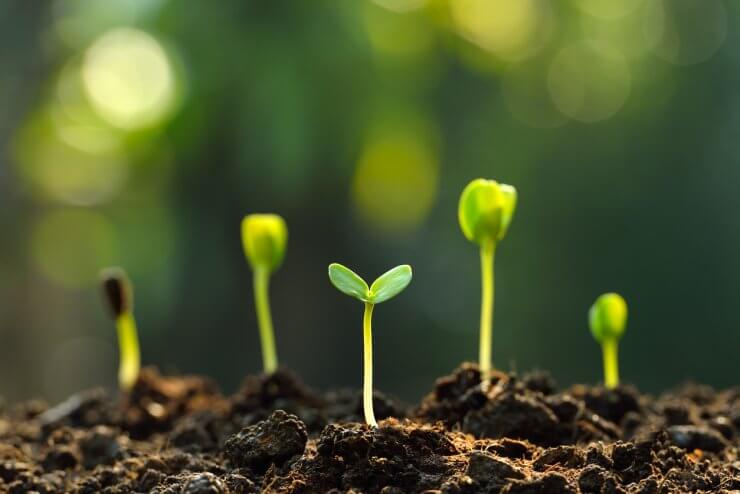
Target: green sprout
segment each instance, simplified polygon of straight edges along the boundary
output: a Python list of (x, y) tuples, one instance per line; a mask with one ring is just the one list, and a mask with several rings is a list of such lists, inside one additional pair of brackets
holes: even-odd
[(412, 268), (408, 265), (398, 266), (388, 271), (376, 279), (369, 288), (361, 277), (348, 268), (340, 264), (333, 263), (328, 267), (328, 272), (331, 283), (342, 292), (364, 302), (363, 333), (364, 347), (363, 408), (366, 423), (372, 427), (378, 427), (374, 416), (372, 395), (373, 391), (372, 376), (372, 314), (375, 305), (390, 299), (397, 295), (407, 287), (412, 278)]
[(118, 335), (120, 356), (118, 376), (119, 386), (122, 391), (131, 391), (138, 378), (140, 367), (140, 352), (136, 324), (133, 315), (133, 291), (131, 283), (125, 272), (121, 268), (113, 267), (104, 269), (100, 275), (103, 292), (115, 321)]
[(618, 359), (618, 343), (625, 330), (628, 312), (625, 300), (618, 293), (606, 293), (597, 298), (589, 312), (589, 322), (592, 335), (602, 346), (604, 373), (604, 383), (607, 389), (613, 389), (619, 385)]
[(459, 223), (466, 238), (480, 246), (482, 294), (480, 325), (479, 366), (483, 382), (487, 384), (492, 366), (491, 362), (494, 297), (494, 258), (497, 245), (505, 236), (511, 222), (517, 201), (517, 192), (513, 186), (498, 183), (492, 180), (477, 179), (469, 183), (463, 191), (460, 198), (458, 212)]
[(281, 216), (274, 214), (249, 214), (242, 220), (241, 228), (243, 247), (248, 261), (253, 272), (253, 282), (255, 302), (262, 349), (264, 373), (270, 374), (277, 370), (278, 363), (269, 298), (269, 280), (271, 273), (281, 265), (285, 254), (288, 234), (286, 224)]

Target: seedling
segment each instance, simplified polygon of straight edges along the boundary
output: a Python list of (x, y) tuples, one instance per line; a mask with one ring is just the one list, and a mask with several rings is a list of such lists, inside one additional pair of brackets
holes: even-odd
[(625, 331), (628, 311), (625, 300), (618, 293), (606, 293), (597, 298), (589, 312), (589, 322), (592, 335), (602, 346), (604, 373), (604, 381), (606, 388), (613, 389), (619, 385), (618, 359), (618, 343)]
[(118, 336), (120, 357), (119, 364), (118, 379), (120, 389), (127, 392), (132, 389), (138, 378), (140, 367), (140, 351), (136, 325), (133, 313), (133, 291), (132, 286), (125, 272), (120, 268), (113, 267), (105, 269), (101, 272), (101, 281), (103, 292), (115, 321)]
[(248, 261), (253, 272), (253, 281), (255, 304), (262, 348), (263, 364), (264, 372), (270, 374), (277, 370), (278, 362), (269, 299), (269, 282), (270, 276), (281, 264), (285, 254), (288, 234), (286, 224), (281, 216), (274, 214), (249, 214), (243, 220), (241, 226), (243, 247)]
[(492, 347), (492, 335), (494, 300), (494, 262), (496, 247), (506, 234), (512, 219), (517, 200), (517, 192), (513, 186), (498, 183), (492, 180), (477, 179), (469, 183), (463, 191), (460, 198), (458, 212), (459, 223), (466, 238), (480, 246), (482, 293), (480, 328), (479, 367), (484, 385), (488, 384), (492, 365), (491, 357)]
[(377, 423), (374, 415), (372, 395), (373, 391), (372, 378), (372, 314), (375, 305), (390, 299), (397, 295), (407, 287), (412, 278), (412, 268), (408, 265), (403, 265), (393, 268), (376, 279), (370, 287), (359, 275), (341, 264), (334, 263), (329, 266), (328, 271), (330, 280), (335, 287), (342, 292), (364, 302), (363, 333), (364, 346), (363, 407), (366, 423), (372, 427), (377, 427)]

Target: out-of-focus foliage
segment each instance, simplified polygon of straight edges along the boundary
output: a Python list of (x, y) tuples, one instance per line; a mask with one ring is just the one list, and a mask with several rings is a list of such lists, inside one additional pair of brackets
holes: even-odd
[(416, 266), (415, 290), (378, 316), (393, 338), (378, 338), (377, 388), (417, 399), (438, 376), (477, 352), (477, 260), (456, 227), (456, 201), (464, 185), (479, 175), (515, 185), (521, 196), (515, 224), (497, 261), (497, 337), (493, 361), (512, 369), (548, 368), (563, 382), (598, 380), (599, 363), (581, 320), (593, 294), (614, 289), (630, 299), (632, 336), (623, 342), (622, 379), (653, 390), (689, 377), (720, 385), (737, 382), (739, 250), (740, 117), (740, 8), (727, 0), (422, 0), (184, 2), (175, 0), (56, 0), (49, 2), (4, 2), (0, 7), (0, 147), (0, 393), (12, 399), (40, 395), (56, 400), (81, 387), (115, 382), (115, 344), (95, 290), (97, 269), (112, 264), (124, 266), (136, 280), (143, 360), (169, 370), (212, 374), (229, 389), (261, 366), (249, 275), (241, 253), (239, 222), (248, 211), (277, 211), (291, 224), (291, 252), (271, 285), (280, 359), (318, 387), (354, 385), (361, 356), (354, 311), (326, 283), (325, 265), (337, 258), (372, 274), (398, 259)]

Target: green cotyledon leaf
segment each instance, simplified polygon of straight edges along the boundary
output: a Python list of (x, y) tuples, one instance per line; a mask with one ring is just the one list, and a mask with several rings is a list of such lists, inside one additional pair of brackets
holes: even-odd
[(338, 263), (333, 263), (329, 265), (328, 272), (329, 278), (331, 282), (338, 290), (359, 300), (365, 302), (371, 302), (370, 297), (370, 291), (366, 282), (357, 274), (348, 268)]
[(406, 288), (411, 281), (412, 277), (412, 268), (408, 265), (400, 265), (388, 271), (376, 279), (370, 287), (370, 301), (375, 304), (383, 302), (394, 297)]

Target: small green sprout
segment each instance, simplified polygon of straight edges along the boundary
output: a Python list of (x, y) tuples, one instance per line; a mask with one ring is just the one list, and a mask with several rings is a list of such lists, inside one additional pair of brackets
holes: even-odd
[(513, 186), (502, 184), (492, 180), (476, 179), (467, 185), (461, 194), (458, 211), (458, 217), (461, 228), (466, 238), (480, 246), (482, 293), (480, 328), (479, 367), (483, 382), (487, 384), (492, 364), (491, 359), (494, 298), (494, 258), (497, 245), (507, 233), (517, 202), (517, 191)]
[(140, 352), (136, 324), (133, 315), (133, 291), (132, 286), (125, 272), (121, 268), (114, 267), (104, 269), (100, 275), (103, 292), (115, 321), (118, 335), (120, 355), (118, 377), (120, 390), (131, 391), (138, 378), (140, 367)]
[(243, 247), (248, 261), (253, 271), (253, 281), (255, 304), (261, 340), (264, 372), (269, 374), (274, 372), (277, 368), (278, 364), (269, 299), (269, 277), (281, 264), (285, 254), (288, 234), (286, 224), (281, 216), (274, 214), (249, 214), (243, 220), (241, 226)]
[(328, 267), (328, 272), (331, 283), (342, 292), (364, 302), (365, 307), (363, 320), (364, 358), (363, 407), (366, 423), (372, 427), (378, 427), (373, 411), (372, 356), (372, 314), (375, 305), (390, 299), (397, 295), (407, 287), (412, 278), (412, 268), (408, 265), (403, 265), (393, 268), (376, 279), (369, 288), (361, 277), (348, 268), (340, 264), (333, 263)]
[(618, 357), (618, 343), (626, 328), (628, 309), (625, 301), (618, 293), (606, 293), (597, 298), (589, 312), (589, 322), (592, 335), (602, 346), (605, 385), (609, 390), (619, 386)]

